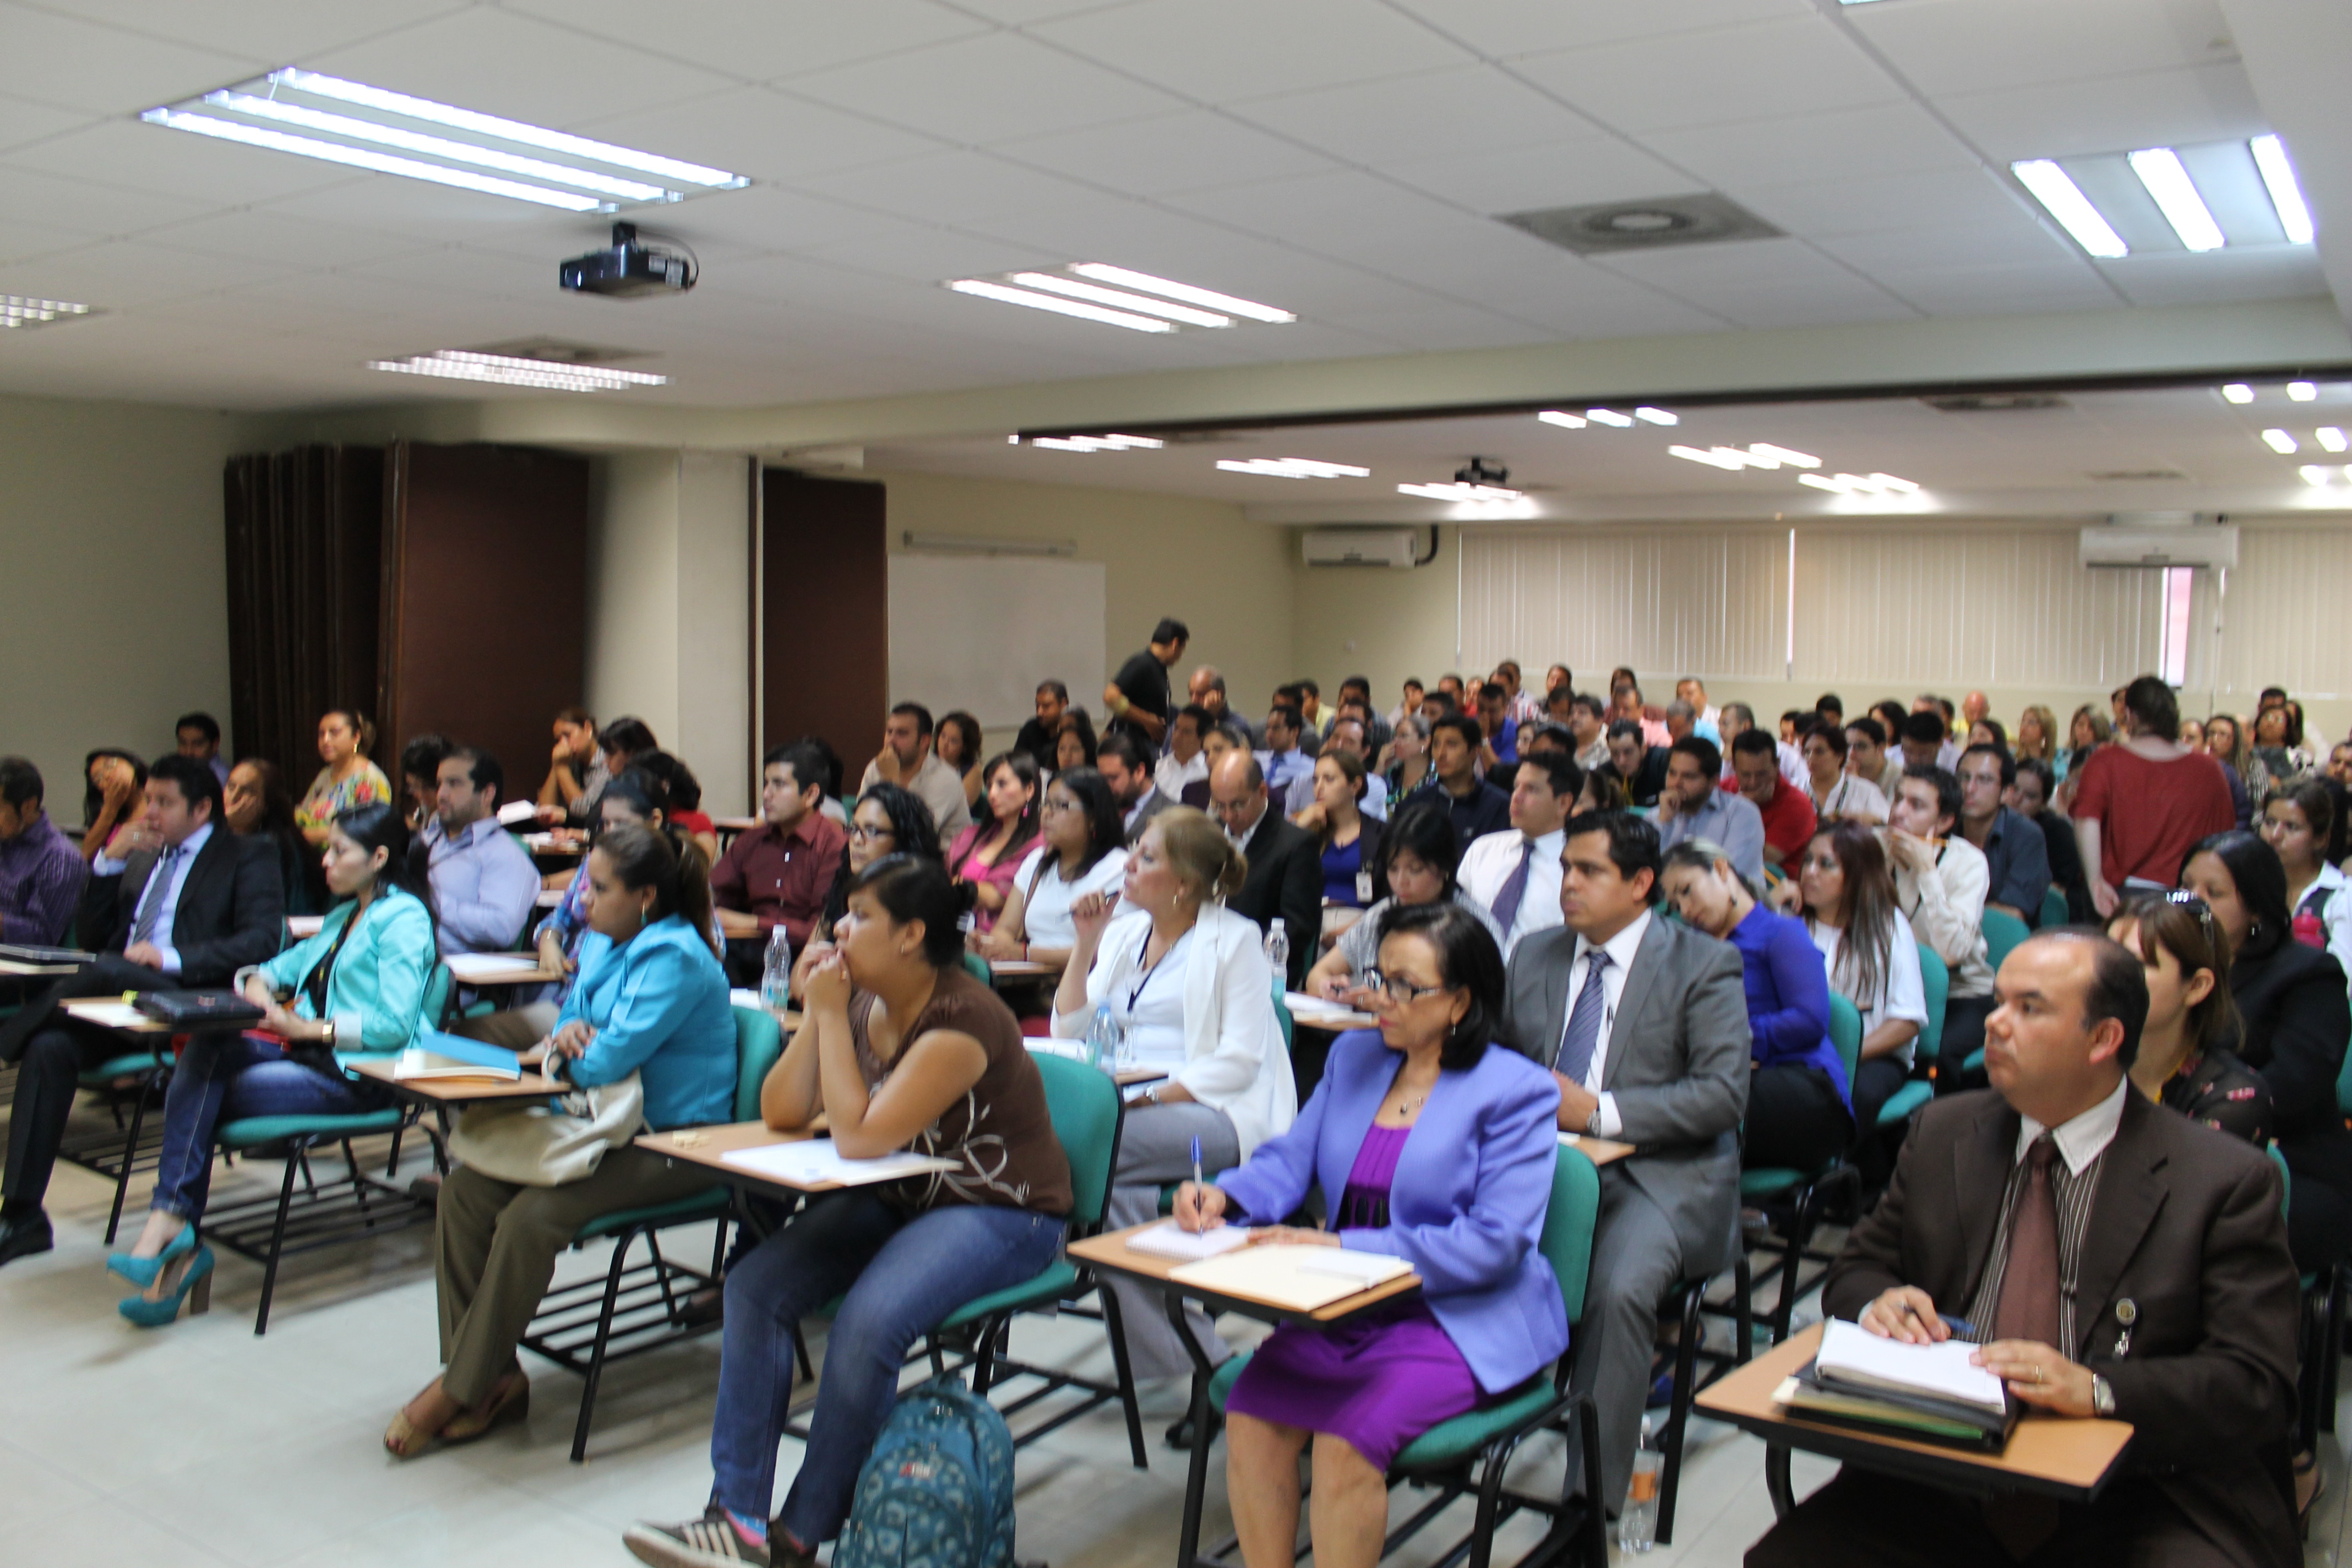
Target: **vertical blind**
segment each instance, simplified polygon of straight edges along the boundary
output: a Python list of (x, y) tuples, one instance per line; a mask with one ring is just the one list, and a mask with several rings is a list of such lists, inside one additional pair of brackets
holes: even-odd
[[(1581, 670), (1624, 663), (1644, 671), (1737, 679), (1867, 682), (1898, 690), (1989, 685), (2104, 690), (2161, 666), (2164, 573), (2151, 570), (2087, 570), (2078, 563), (2078, 524), (1968, 522), (1942, 531), (1802, 526), (1794, 529), (1792, 637), (1790, 531), (1784, 527), (1465, 530), (1461, 539), (1460, 643), (1469, 667), (1487, 669), (1506, 656), (1534, 664), (1560, 659)], [(2352, 532), (2241, 525), (2241, 565), (2231, 574), (2195, 573), (2183, 688), (2247, 695), (2273, 683), (2313, 697), (2333, 697), (2343, 685), (2336, 607), (2352, 602)]]

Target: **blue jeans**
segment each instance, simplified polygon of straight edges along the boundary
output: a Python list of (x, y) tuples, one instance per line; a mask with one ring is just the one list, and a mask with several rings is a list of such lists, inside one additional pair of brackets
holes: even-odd
[(1065, 1229), (1064, 1220), (1009, 1207), (951, 1205), (912, 1215), (887, 1205), (867, 1188), (816, 1196), (805, 1210), (730, 1269), (726, 1279), (721, 1373), (712, 1442), (715, 1500), (741, 1515), (764, 1519), (772, 1506), (778, 1450), (790, 1405), (795, 1368), (791, 1334), (795, 1324), (837, 1296), (846, 1295), (829, 1331), (821, 1384), (803, 1460), (775, 1523), (809, 1548), (837, 1535), (849, 1512), (858, 1472), (896, 1402), (901, 1364), (910, 1345), (966, 1302), (1033, 1279), (1055, 1260)]
[(251, 1039), (241, 1034), (222, 1032), (193, 1036), (183, 1051), (166, 1093), (161, 1151), (151, 1207), (194, 1223), (201, 1217), (208, 1195), (214, 1131), (222, 1121), (261, 1116), (356, 1114), (382, 1108), (390, 1097), (375, 1085), (358, 1082), (289, 1058), (277, 1044)]

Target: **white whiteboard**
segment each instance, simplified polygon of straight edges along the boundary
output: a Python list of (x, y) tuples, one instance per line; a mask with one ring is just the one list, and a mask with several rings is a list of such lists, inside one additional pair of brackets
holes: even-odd
[(938, 716), (960, 709), (971, 712), (987, 730), (1015, 727), (1034, 715), (1034, 689), (1047, 678), (1065, 681), (1074, 704), (1086, 707), (1101, 725), (1099, 693), (1106, 676), (1106, 566), (1099, 563), (894, 552), (888, 558), (890, 700), (919, 700)]

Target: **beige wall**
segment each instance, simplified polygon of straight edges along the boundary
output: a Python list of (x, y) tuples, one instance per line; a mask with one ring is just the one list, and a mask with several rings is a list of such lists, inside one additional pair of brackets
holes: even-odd
[(52, 810), (68, 828), (81, 821), (81, 756), (96, 745), (122, 746), (150, 759), (173, 746), (173, 721), (182, 711), (205, 709), (229, 724), (222, 471), (226, 458), (253, 446), (252, 426), (240, 417), (202, 411), (127, 404), (0, 396), (0, 578), (7, 587), (0, 627), (0, 751), (30, 756), (45, 775)]
[[(1166, 495), (895, 472), (877, 475), (887, 485), (889, 541), (896, 551), (905, 532), (1076, 542), (1079, 558), (1106, 565), (1106, 668), (1084, 692), (1077, 673), (1066, 678), (1075, 700), (1102, 722), (1101, 686), (1119, 663), (1144, 645), (1158, 618), (1171, 615), (1190, 626), (1193, 643), (1171, 674), (1179, 689), (1193, 666), (1213, 663), (1225, 675), (1234, 705), (1254, 712), (1275, 684), (1292, 676), (1293, 549), (1286, 531), (1248, 521), (1234, 506)], [(976, 636), (976, 657), (985, 657), (984, 635)], [(1012, 736), (991, 734), (991, 747), (1008, 742)]]

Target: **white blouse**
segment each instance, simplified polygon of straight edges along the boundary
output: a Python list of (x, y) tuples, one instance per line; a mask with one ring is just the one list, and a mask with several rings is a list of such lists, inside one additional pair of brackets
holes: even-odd
[[(1918, 944), (1909, 922), (1900, 911), (1894, 911), (1890, 952), (1882, 967), (1881, 994), (1868, 1004), (1849, 994), (1838, 965), (1843, 937), (1843, 929), (1809, 919), (1806, 923), (1814, 944), (1824, 959), (1832, 989), (1846, 995), (1861, 1014), (1864, 1039), (1892, 1019), (1908, 1019), (1926, 1028), (1928, 1019)], [(1907, 1068), (1914, 1062), (1916, 1037), (1895, 1054)]]
[[(1056, 855), (1051, 863), (1044, 858), (1053, 851), (1040, 846), (1024, 858), (1015, 874), (1015, 886), (1024, 891), (1023, 924), (1026, 941), (1034, 948), (1068, 949), (1076, 946), (1076, 932), (1069, 909), (1079, 897), (1099, 891), (1117, 898), (1121, 889), (1129, 853), (1123, 848), (1110, 850), (1074, 881), (1065, 881)], [(1113, 910), (1114, 917), (1126, 910), (1123, 906)]]

